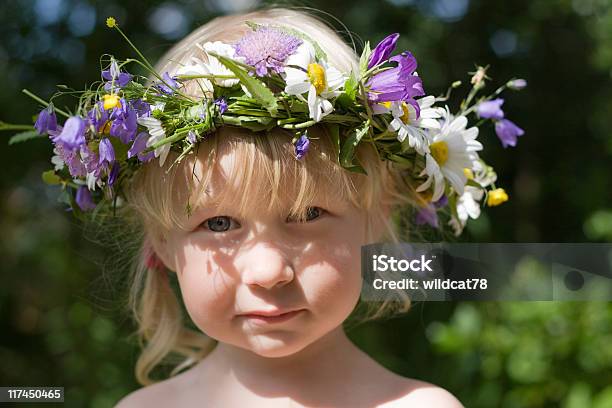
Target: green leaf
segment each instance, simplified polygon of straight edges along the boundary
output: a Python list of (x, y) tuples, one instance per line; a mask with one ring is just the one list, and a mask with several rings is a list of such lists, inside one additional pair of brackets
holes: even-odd
[(340, 142), (339, 125), (337, 124), (331, 124), (331, 123), (326, 125), (329, 131), (333, 144), (334, 145), (337, 157), (340, 158)]
[(340, 164), (345, 168), (352, 171), (365, 172), (361, 166), (355, 164), (353, 161), (355, 157), (355, 149), (358, 144), (363, 137), (369, 132), (370, 128), (370, 124), (369, 120), (364, 123), (362, 127), (355, 129), (353, 133), (346, 139), (342, 147), (340, 154)]
[(61, 178), (56, 174), (54, 170), (49, 170), (42, 173), (42, 179), (46, 184), (51, 185), (57, 185), (61, 184)]
[(278, 102), (272, 91), (266, 87), (263, 83), (254, 77), (250, 76), (247, 72), (232, 60), (224, 56), (219, 55), (215, 53), (209, 53), (216, 58), (238, 78), (241, 84), (245, 86), (251, 95), (274, 117), (276, 117), (278, 110)]
[(18, 133), (14, 135), (9, 139), (8, 144), (11, 145), (33, 139), (38, 138), (42, 138), (45, 136), (40, 134), (35, 130), (28, 130), (30, 131), (26, 131)]
[(116, 159), (119, 160), (123, 160), (127, 158), (127, 153), (129, 149), (128, 145), (124, 144), (119, 138), (111, 136), (108, 137), (113, 147)]
[(366, 42), (361, 56), (359, 65), (360, 69), (361, 76), (362, 78), (367, 71), (368, 69), (368, 63), (371, 53), (370, 45), (369, 42)]
[(387, 159), (399, 164), (402, 167), (407, 169), (412, 168), (414, 164), (412, 160), (410, 160), (407, 158), (400, 155), (394, 154), (388, 154)]
[(358, 82), (353, 72), (351, 74), (344, 84), (344, 92), (337, 98), (336, 102), (343, 107), (348, 108), (355, 104), (358, 87)]
[(269, 117), (262, 117), (240, 116), (235, 117), (238, 123), (237, 126), (243, 127), (256, 132), (270, 129), (275, 126), (275, 122)]

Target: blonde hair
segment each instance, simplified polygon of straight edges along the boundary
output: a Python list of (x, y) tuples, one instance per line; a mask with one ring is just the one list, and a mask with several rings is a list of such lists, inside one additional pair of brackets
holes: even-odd
[[(175, 356), (171, 376), (196, 363), (207, 355), (216, 343), (204, 334), (184, 325), (184, 313), (166, 273), (147, 269), (147, 256), (165, 230), (182, 225), (185, 213), (195, 206), (209, 182), (220, 151), (230, 149), (242, 166), (235, 166), (228, 179), (241, 181), (238, 185), (221, 193), (220, 202), (238, 203), (238, 216), (254, 210), (275, 208), (285, 202), (293, 203), (290, 214), (302, 218), (316, 196), (332, 197), (348, 203), (363, 211), (366, 221), (366, 233), (370, 240), (379, 226), (384, 226), (386, 240), (398, 241), (397, 233), (384, 208), (395, 209), (420, 204), (420, 199), (399, 169), (391, 162), (381, 160), (373, 146), (364, 142), (357, 147), (356, 155), (368, 176), (349, 172), (339, 165), (334, 147), (324, 126), (309, 129), (309, 137), (313, 139), (308, 154), (301, 160), (294, 160), (290, 134), (279, 128), (265, 134), (249, 132), (243, 129), (223, 127), (200, 143), (197, 152), (179, 164), (169, 168), (175, 157), (172, 152), (164, 166), (159, 167), (157, 159), (143, 166), (134, 176), (126, 193), (127, 203), (125, 208), (127, 219), (138, 222), (144, 236), (139, 258), (134, 268), (129, 300), (130, 309), (138, 326), (137, 334), (143, 349), (137, 361), (135, 371), (137, 380), (144, 385), (156, 382), (150, 377), (153, 369)], [(196, 44), (212, 41), (235, 42), (249, 29), (244, 23), (248, 20), (260, 23), (288, 25), (307, 34), (327, 52), (329, 63), (346, 72), (357, 69), (358, 61), (356, 53), (327, 25), (305, 12), (288, 9), (275, 8), (243, 14), (219, 17), (200, 27), (176, 45), (159, 61), (158, 72), (173, 72), (194, 57), (206, 59)], [(399, 294), (401, 302), (388, 300), (374, 308), (367, 306), (361, 311), (363, 320), (382, 316), (387, 313), (408, 311), (411, 301), (403, 294)], [(187, 88), (196, 97), (199, 87)]]

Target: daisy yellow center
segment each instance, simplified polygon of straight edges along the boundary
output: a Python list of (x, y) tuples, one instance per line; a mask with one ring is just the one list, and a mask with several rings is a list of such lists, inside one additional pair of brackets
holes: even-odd
[(121, 106), (119, 96), (115, 94), (107, 94), (103, 96), (103, 106), (106, 111), (115, 107), (119, 107)]
[(389, 101), (385, 101), (387, 102), (382, 102), (381, 105), (388, 109), (391, 108), (391, 102)]
[(429, 146), (431, 154), (438, 164), (442, 166), (447, 162), (449, 154), (449, 149), (447, 143), (443, 141), (438, 141), (433, 143)]
[(401, 106), (403, 111), (403, 113), (401, 117), (400, 116), (401, 121), (405, 124), (408, 124), (410, 121), (410, 112), (408, 106), (405, 102), (402, 102)]
[(508, 201), (508, 196), (507, 194), (503, 188), (499, 188), (489, 191), (487, 199), (487, 202), (488, 206), (496, 206)]
[(464, 168), (463, 170), (464, 174), (468, 180), (470, 180), (474, 179), (474, 175), (471, 169), (467, 168)]
[(320, 65), (316, 63), (312, 63), (308, 65), (307, 72), (308, 77), (310, 81), (314, 86), (317, 94), (318, 95), (325, 90), (327, 86), (324, 68)]

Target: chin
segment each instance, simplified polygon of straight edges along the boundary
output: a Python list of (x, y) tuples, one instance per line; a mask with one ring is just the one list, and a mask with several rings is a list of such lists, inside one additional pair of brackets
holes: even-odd
[(304, 340), (304, 338), (296, 333), (284, 332), (271, 332), (273, 333), (258, 334), (250, 337), (247, 341), (246, 349), (260, 356), (268, 358), (280, 358), (289, 356), (298, 352), (305, 348), (309, 343)]

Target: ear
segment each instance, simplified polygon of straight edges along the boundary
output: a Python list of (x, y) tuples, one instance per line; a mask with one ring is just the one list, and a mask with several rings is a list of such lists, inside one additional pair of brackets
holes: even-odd
[(150, 245), (151, 249), (166, 268), (171, 271), (175, 271), (174, 257), (170, 256), (173, 252), (169, 246), (169, 244), (165, 236), (160, 232), (151, 232), (147, 234), (145, 239), (146, 245)]

